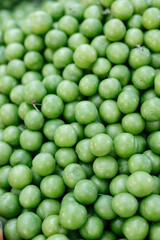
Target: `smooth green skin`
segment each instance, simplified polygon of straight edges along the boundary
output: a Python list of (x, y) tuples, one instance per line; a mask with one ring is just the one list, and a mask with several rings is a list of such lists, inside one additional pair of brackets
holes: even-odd
[(127, 20), (128, 19), (133, 15), (134, 9), (132, 3), (128, 0), (127, 1), (123, 0), (116, 0), (116, 2), (115, 0), (111, 6), (111, 9), (112, 13), (114, 16), (115, 17), (123, 21), (123, 20)]
[(54, 234), (54, 235), (49, 237), (49, 238), (46, 239), (48, 240), (69, 240), (65, 235), (61, 234)]
[(105, 100), (105, 102), (104, 100), (100, 106), (99, 111), (100, 116), (105, 122), (109, 124), (110, 123), (115, 123), (119, 121), (121, 116), (121, 113), (119, 109), (116, 101), (112, 100)]
[(17, 28), (10, 28), (12, 29), (7, 29), (9, 30), (5, 31), (4, 36), (4, 41), (7, 45), (13, 43), (22, 43), (24, 40), (24, 34), (21, 29)]
[(64, 81), (60, 82), (58, 86), (56, 91), (58, 96), (65, 102), (72, 102), (76, 100), (79, 94), (79, 90), (77, 84), (68, 80), (62, 80)]
[(88, 96), (88, 97), (93, 95), (97, 92), (99, 83), (99, 80), (97, 76), (93, 74), (88, 74), (86, 75), (82, 78), (81, 79), (79, 83), (79, 90), (82, 95), (87, 96)]
[(159, 141), (158, 143), (160, 136), (160, 131), (156, 131), (152, 133), (148, 136), (147, 142), (148, 140), (148, 144), (150, 148), (154, 153), (159, 154), (160, 153), (159, 148)]
[(114, 18), (116, 19), (112, 19), (107, 22), (106, 23), (104, 27), (104, 32), (108, 40), (113, 42), (115, 41), (119, 41), (123, 39), (125, 35), (126, 31), (126, 28), (124, 24), (121, 20)]
[(65, 185), (62, 178), (60, 176), (56, 175), (52, 175), (44, 177), (42, 181), (41, 180), (40, 189), (41, 191), (44, 196), (50, 198), (58, 198), (62, 196), (65, 191)]
[(40, 234), (35, 237), (31, 239), (33, 240), (46, 240), (46, 237), (44, 235)]
[(109, 61), (105, 58), (98, 58), (92, 66), (92, 70), (94, 74), (98, 76), (99, 78), (103, 78), (106, 77), (111, 69), (112, 65), (111, 65), (110, 61)]
[(69, 230), (75, 230), (80, 228), (85, 222), (87, 218), (87, 211), (85, 207), (83, 205), (79, 204), (75, 201), (73, 202), (67, 202), (63, 205), (62, 206), (60, 210), (59, 217), (60, 215), (60, 222), (63, 227)]
[(160, 44), (160, 31), (156, 29), (152, 29), (154, 30), (150, 30), (145, 33), (144, 38), (144, 42), (147, 48), (148, 47), (151, 51), (159, 53), (158, 52), (160, 51), (160, 47), (159, 42)]
[(14, 126), (9, 126), (5, 128), (3, 134), (3, 141), (9, 144), (14, 147), (20, 146), (19, 145), (19, 140), (21, 132), (21, 131), (18, 127)]
[(84, 8), (80, 3), (72, 2), (68, 2), (65, 6), (65, 11), (66, 15), (69, 15), (74, 17), (78, 20), (82, 20), (83, 18)]
[(21, 82), (23, 85), (28, 84), (26, 83), (36, 80), (34, 79), (39, 80), (41, 81), (42, 80), (42, 76), (39, 72), (33, 71), (27, 71), (23, 76)]
[(114, 197), (112, 201), (112, 207), (114, 212), (119, 216), (124, 218), (128, 218), (134, 215), (136, 212), (138, 208), (138, 202), (136, 198), (132, 195), (129, 193), (120, 193), (115, 196)]
[(158, 99), (160, 98), (155, 97), (151, 98), (145, 101), (141, 106), (141, 114), (144, 119), (148, 121), (155, 121), (159, 120), (160, 116), (159, 107), (160, 100)]
[(111, 78), (115, 78), (118, 79), (121, 84), (121, 86), (126, 86), (128, 83), (130, 79), (130, 71), (127, 66), (123, 65), (116, 65), (113, 67), (112, 68), (109, 74), (110, 79)]
[(92, 154), (96, 156), (100, 156), (99, 157), (107, 155), (111, 150), (113, 145), (113, 142), (110, 136), (106, 134), (102, 133), (98, 134), (92, 137), (89, 143), (89, 149)]
[(150, 8), (144, 11), (142, 18), (142, 24), (144, 28), (148, 30), (153, 29), (158, 29), (160, 25), (160, 13), (159, 9), (153, 7), (151, 8)]
[(50, 15), (43, 11), (37, 11), (33, 13), (32, 13), (30, 17), (31, 23), (31, 29), (33, 33), (38, 34), (44, 34), (50, 30), (52, 26), (52, 19)]
[(102, 5), (103, 6), (107, 8), (110, 7), (114, 0), (110, 0), (106, 1), (104, 0), (100, 0), (100, 1)]
[(2, 93), (0, 93), (0, 107), (9, 102), (9, 98), (7, 97), (8, 96)]
[(104, 156), (106, 157), (100, 157), (96, 158), (93, 164), (93, 170), (96, 176), (102, 179), (110, 179), (112, 178), (117, 174), (118, 170), (118, 166), (117, 162), (114, 158), (109, 156)]
[(28, 18), (25, 18), (22, 24), (22, 29), (25, 34), (28, 35), (32, 33), (31, 24), (31, 20), (28, 16)]
[(113, 219), (110, 223), (110, 228), (114, 234), (115, 234), (120, 237), (122, 237), (123, 236), (122, 229), (123, 224), (125, 220), (126, 219), (119, 217), (117, 217)]
[(55, 234), (62, 234), (66, 235), (68, 231), (64, 228), (62, 226), (60, 223), (59, 215), (51, 215), (44, 219), (44, 220), (42, 224), (42, 231), (46, 237), (49, 237)]
[(0, 141), (0, 166), (6, 165), (9, 161), (10, 157), (12, 153), (12, 149), (10, 145), (2, 141)]
[(30, 111), (25, 115), (24, 122), (28, 129), (31, 130), (35, 130), (35, 131), (39, 130), (43, 127), (44, 123), (44, 118), (41, 112), (40, 112), (36, 110), (32, 110)]
[(43, 59), (40, 53), (36, 51), (30, 51), (26, 53), (24, 57), (24, 62), (26, 66), (29, 70), (38, 71), (42, 69), (43, 65), (44, 64)]
[(96, 175), (91, 175), (93, 176), (89, 179), (91, 180), (97, 185), (99, 194), (107, 194), (109, 189), (109, 184), (107, 180), (105, 179), (106, 180), (98, 178)]
[(112, 203), (113, 197), (109, 195), (101, 195), (101, 197), (100, 195), (94, 204), (94, 210), (97, 215), (102, 219), (106, 220), (110, 220), (116, 217), (116, 213), (113, 211), (112, 207)]
[(68, 65), (64, 68), (62, 75), (63, 77), (63, 79), (72, 81), (73, 82), (78, 83), (79, 81), (83, 76), (83, 70), (81, 69), (73, 63), (72, 63)]
[(127, 27), (130, 28), (136, 28), (141, 29), (142, 27), (142, 16), (138, 14), (134, 14), (127, 22)]
[(141, 201), (140, 206), (140, 212), (143, 217), (147, 220), (152, 221), (159, 221), (160, 217), (159, 218), (160, 206), (159, 208), (160, 196), (157, 194), (152, 194), (148, 196)]
[(90, 18), (95, 18), (100, 20), (100, 22), (103, 18), (103, 15), (101, 11), (101, 8), (99, 6), (95, 5), (90, 5), (92, 6), (87, 7), (84, 12), (84, 17), (85, 19)]
[[(140, 134), (144, 129), (145, 127), (145, 122), (139, 113), (132, 113), (125, 115), (122, 119), (122, 126), (125, 131), (134, 135)], [(133, 126), (134, 124), (134, 128)]]
[(111, 180), (109, 187), (110, 192), (112, 196), (114, 196), (120, 193), (124, 193), (128, 192), (127, 187), (127, 185), (128, 175), (124, 174), (119, 174), (121, 175), (118, 175), (114, 178)]
[(90, 151), (90, 140), (88, 139), (84, 139), (80, 141), (79, 141), (76, 146), (76, 152), (78, 156), (78, 157), (82, 162), (87, 163), (92, 162), (95, 158), (94, 154)]
[(27, 150), (32, 152), (38, 150), (41, 146), (43, 142), (43, 136), (41, 132), (37, 131), (32, 131), (27, 129), (23, 131), (20, 136), (20, 144), (23, 149)]
[(79, 46), (78, 46), (75, 51), (73, 55), (73, 59), (76, 65), (81, 68), (83, 69), (87, 69), (88, 68), (95, 62), (97, 58), (97, 54), (95, 49), (91, 46), (88, 44), (83, 44)]
[(80, 180), (76, 185), (74, 189), (74, 195), (77, 201), (81, 203), (82, 204), (91, 204), (95, 202), (97, 198), (98, 194), (98, 188), (96, 184), (93, 181), (86, 179), (82, 180)]
[(107, 47), (106, 54), (106, 55), (109, 60), (110, 61), (115, 64), (121, 64), (125, 63), (128, 58), (129, 54), (129, 49), (127, 45), (121, 42), (114, 42), (116, 43), (112, 43)]
[(10, 61), (14, 59), (21, 59), (23, 56), (25, 52), (24, 46), (22, 44), (18, 43), (12, 43), (10, 44), (6, 47), (5, 53), (6, 57), (9, 61)]
[(49, 48), (46, 48), (44, 51), (44, 59), (45, 59), (47, 63), (52, 63), (53, 56), (54, 52), (55, 51)]
[(34, 185), (29, 185), (22, 189), (21, 193), (20, 191), (19, 199), (20, 203), (23, 208), (34, 208), (38, 206), (41, 200), (41, 193), (38, 187)]
[(53, 215), (58, 215), (60, 210), (60, 202), (54, 199), (46, 199), (42, 201), (37, 208), (36, 213), (42, 220), (46, 219), (48, 216)]
[(133, 48), (137, 46), (138, 45), (143, 45), (143, 41), (144, 37), (143, 33), (140, 29), (134, 28), (130, 28), (132, 29), (127, 30), (124, 40), (124, 42), (129, 46), (127, 47)]
[(86, 174), (86, 177), (89, 178), (92, 176), (93, 176), (94, 172), (93, 171), (92, 163), (81, 163), (81, 165), (84, 170)]
[(150, 63), (153, 68), (157, 68), (156, 69), (160, 67), (160, 59), (159, 61), (160, 54), (158, 53), (152, 53), (151, 56), (151, 63)]
[(143, 154), (135, 154), (133, 155), (129, 158), (128, 163), (129, 170), (131, 174), (137, 171), (143, 171), (149, 173), (151, 173), (152, 169), (152, 163), (150, 159), (147, 155)]
[(143, 66), (139, 68), (133, 73), (132, 79), (133, 85), (138, 89), (143, 90), (147, 89), (153, 85), (155, 76), (156, 75), (155, 71), (152, 67), (148, 66)]
[(49, 75), (44, 78), (42, 82), (43, 82), (44, 86), (46, 89), (48, 94), (56, 93), (57, 88), (60, 83), (63, 80), (61, 76), (54, 74), (53, 75)]
[(46, 2), (43, 7), (43, 8), (45, 11), (46, 12), (55, 20), (57, 20), (63, 16), (64, 14), (64, 7), (62, 3), (56, 2), (52, 2), (48, 1), (50, 2)]
[(154, 88), (155, 92), (159, 97), (160, 95), (160, 73), (158, 73), (155, 78), (154, 81)]
[(121, 91), (121, 85), (119, 81), (115, 78), (109, 78), (102, 80), (99, 85), (99, 93), (102, 98), (107, 99), (112, 99), (117, 98)]
[(24, 74), (26, 71), (26, 67), (23, 61), (18, 59), (14, 59), (10, 61), (7, 66), (7, 74), (18, 79), (21, 79)]
[(79, 101), (72, 101), (74, 102), (67, 103), (65, 104), (63, 113), (63, 117), (66, 122), (71, 123), (76, 121), (75, 116), (75, 108), (78, 102)]
[(27, 238), (30, 239), (34, 237), (40, 233), (41, 229), (41, 221), (39, 217), (35, 214), (32, 212), (27, 212), (20, 215), (17, 220), (17, 231), (19, 235), (23, 238)]
[(68, 39), (68, 46), (74, 51), (75, 51), (77, 47), (83, 44), (88, 44), (89, 42), (89, 41), (83, 34), (78, 32), (79, 33), (75, 33), (71, 35)]
[(146, 121), (145, 127), (145, 131), (148, 133), (150, 133), (154, 131), (158, 131), (160, 128), (160, 121), (156, 121), (152, 122)]
[(154, 183), (154, 187), (152, 193), (156, 194), (160, 194), (160, 178), (156, 176), (152, 175), (152, 176)]
[(30, 153), (23, 149), (18, 149), (16, 150), (11, 154), (10, 159), (10, 165), (13, 167), (20, 164), (25, 165), (29, 167), (31, 167), (32, 163), (32, 157)]
[(73, 62), (73, 52), (70, 48), (66, 47), (61, 47), (63, 48), (60, 48), (54, 53), (53, 58), (53, 62), (56, 68), (61, 69), (65, 68), (67, 65)]
[(106, 134), (108, 134), (112, 139), (113, 141), (115, 137), (121, 133), (125, 132), (124, 131), (121, 124), (119, 123), (116, 123), (112, 124), (108, 124), (106, 128)]
[(1, 129), (3, 127), (0, 126), (0, 141), (3, 141), (3, 135), (4, 129)]
[(54, 158), (56, 153), (58, 149), (58, 148), (54, 142), (49, 141), (47, 142), (46, 142), (41, 146), (40, 153), (48, 153), (51, 154)]
[(43, 50), (44, 48), (44, 41), (42, 37), (35, 34), (32, 34), (28, 35), (25, 39), (24, 44), (25, 48), (29, 51), (37, 51), (39, 52)]
[(107, 36), (101, 35), (100, 35), (96, 37), (92, 40), (91, 45), (96, 50), (98, 58), (99, 57), (105, 57), (106, 55), (106, 50), (109, 44), (110, 43), (106, 37)]
[(149, 229), (149, 225), (147, 221), (143, 218), (140, 216), (133, 216), (125, 221), (122, 228), (123, 230), (123, 232), (126, 238), (130, 240), (141, 240), (145, 239), (148, 233)]
[(56, 163), (61, 167), (65, 168), (67, 166), (72, 163), (76, 163), (78, 159), (77, 156), (77, 155), (74, 149), (72, 148), (61, 148), (56, 152), (55, 157)]
[(126, 158), (130, 157), (134, 152), (135, 146), (135, 140), (133, 135), (129, 133), (121, 133), (115, 137), (114, 142), (114, 148), (116, 153), (119, 157)]
[(81, 165), (80, 165), (76, 163), (71, 163), (73, 164), (70, 164), (66, 167), (65, 168), (63, 171), (63, 175), (62, 175), (65, 185), (70, 188), (74, 188), (79, 181), (86, 178), (86, 174), (84, 170)]
[(86, 38), (91, 38), (91, 39), (101, 34), (102, 33), (102, 29), (103, 29), (101, 21), (95, 18), (88, 18), (86, 19), (81, 23), (80, 30), (84, 36), (88, 37)]
[(108, 231), (104, 231), (104, 232), (101, 237), (100, 240), (116, 240), (116, 238), (115, 234), (111, 233), (113, 232)]
[(19, 105), (18, 110), (18, 115), (23, 121), (25, 117), (28, 112), (33, 109), (33, 107), (27, 103), (25, 102), (23, 102)]
[(45, 88), (42, 83), (38, 80), (33, 80), (35, 81), (32, 81), (26, 84), (24, 90), (24, 99), (28, 104), (32, 104), (33, 101), (35, 101), (35, 103), (40, 103), (47, 93), (46, 89)]
[(12, 193), (19, 197), (21, 190), (19, 189), (11, 188), (11, 193)]
[(104, 228), (104, 227), (103, 223), (101, 219), (95, 216), (90, 216), (85, 223), (80, 229), (80, 234), (83, 238), (88, 239), (99, 239), (101, 236), (103, 232)]
[(24, 86), (22, 85), (17, 85), (19, 86), (15, 86), (10, 93), (10, 98), (12, 102), (18, 105), (19, 105), (24, 101), (23, 96), (24, 90)]
[(77, 204), (76, 198), (75, 200), (74, 193), (72, 192), (70, 192), (66, 194), (62, 199), (61, 206), (65, 206), (64, 205), (69, 203), (76, 202)]
[(14, 188), (18, 189), (22, 189), (23, 188), (32, 182), (32, 172), (30, 168), (24, 165), (20, 164), (15, 166), (11, 169), (11, 170), (8, 177), (8, 181), (10, 185)]
[(41, 110), (44, 116), (50, 119), (56, 118), (60, 116), (61, 115), (63, 111), (64, 105), (60, 97), (57, 96), (53, 94), (49, 94), (45, 97), (44, 98), (42, 102), (42, 105)]
[(137, 197), (144, 197), (150, 194), (153, 190), (154, 186), (154, 182), (152, 176), (146, 172), (142, 171), (137, 171), (133, 173), (129, 176), (129, 177), (127, 181), (127, 188), (130, 193)]
[(34, 184), (39, 187), (41, 182), (43, 178), (43, 177), (38, 174), (34, 171), (33, 167), (31, 167), (32, 174), (33, 178), (32, 180), (33, 184)]
[(147, 142), (146, 141), (145, 137), (144, 137), (140, 135), (136, 135), (134, 136), (135, 138), (135, 152), (133, 153), (143, 153), (146, 149)]
[(60, 75), (60, 70), (55, 67), (56, 66), (52, 64), (54, 63), (47, 63), (49, 64), (45, 64), (42, 69), (42, 73), (43, 77), (44, 77), (55, 74), (58, 75), (56, 74)]
[(152, 98), (157, 98), (157, 95), (154, 89), (152, 88), (151, 88), (147, 90), (141, 95), (141, 97), (140, 101), (141, 99), (141, 105), (146, 101)]
[(38, 154), (34, 157), (34, 158), (32, 162), (33, 167), (35, 172), (39, 174), (41, 176), (46, 176), (52, 174), (54, 172), (56, 163), (54, 158), (53, 157), (50, 153), (40, 153)]
[(87, 125), (86, 126), (84, 129), (84, 133), (85, 137), (90, 138), (91, 138), (96, 135), (101, 133), (105, 133), (105, 128), (103, 124), (102, 123), (94, 122), (95, 123), (91, 123)]
[(137, 108), (139, 104), (139, 96), (133, 92), (129, 91), (124, 91), (120, 93), (117, 100), (117, 104), (119, 108), (122, 113), (126, 114), (130, 113), (135, 112), (135, 111)]
[(7, 240), (22, 240), (22, 239), (17, 232), (16, 225), (17, 220), (15, 219), (11, 219), (8, 221), (7, 222), (4, 227), (4, 235), (6, 239)]
[(53, 141), (54, 139), (54, 134), (56, 129), (60, 126), (64, 124), (63, 120), (59, 119), (52, 119), (54, 120), (50, 120), (46, 121), (45, 126), (44, 124), (43, 132), (45, 136), (48, 140)]
[(151, 61), (151, 54), (149, 50), (147, 48), (143, 47), (138, 47), (133, 49), (132, 49), (130, 53), (128, 61), (129, 61), (129, 65), (134, 69), (136, 69), (146, 65), (149, 65)]
[(15, 194), (8, 192), (6, 193), (5, 193), (1, 196), (0, 201), (0, 216), (5, 218), (8, 219), (13, 218), (20, 214), (21, 208), (19, 203), (18, 198)]
[(73, 126), (72, 126), (68, 124), (66, 124), (59, 126), (55, 131), (54, 136), (54, 140), (57, 146), (62, 147), (71, 147), (75, 145), (77, 141), (77, 135), (76, 131)]
[(68, 35), (70, 36), (71, 35), (75, 33), (76, 31), (77, 33), (78, 27), (78, 23), (77, 19), (71, 16), (64, 16), (59, 20), (58, 25), (58, 29), (64, 32)]
[(158, 237), (160, 233), (160, 224), (158, 223), (154, 224), (153, 223), (150, 227), (149, 234), (149, 239), (154, 240), (158, 240)]
[(0, 66), (0, 76), (1, 78), (5, 76), (6, 76), (7, 70), (7, 65), (3, 64)]
[(6, 165), (0, 168), (0, 187), (3, 188), (9, 188), (10, 186), (8, 182), (8, 176), (11, 169), (11, 166), (7, 165)]
[(18, 108), (15, 104), (9, 103), (7, 103), (3, 105), (0, 109), (0, 114), (2, 121), (2, 123), (6, 125), (7, 126), (14, 125), (18, 125), (19, 123)]
[(78, 122), (82, 124), (87, 124), (93, 122), (97, 118), (98, 114), (98, 112), (96, 106), (94, 105), (95, 104), (89, 101), (85, 100), (80, 102), (76, 105), (75, 110), (75, 117)]
[(138, 0), (131, 0), (132, 3), (134, 8), (134, 12), (137, 14), (141, 14), (142, 13), (146, 10), (148, 6), (147, 5), (147, 1), (143, 0), (139, 2)]

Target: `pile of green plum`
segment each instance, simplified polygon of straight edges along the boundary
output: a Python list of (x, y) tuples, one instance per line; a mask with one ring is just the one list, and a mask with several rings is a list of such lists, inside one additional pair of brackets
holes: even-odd
[(3, 224), (3, 231), (5, 240), (46, 240), (156, 240), (160, 240), (160, 0), (63, 0), (59, 1), (45, 1), (40, 4), (29, 2), (22, 2), (11, 11), (7, 10), (0, 10), (0, 220)]

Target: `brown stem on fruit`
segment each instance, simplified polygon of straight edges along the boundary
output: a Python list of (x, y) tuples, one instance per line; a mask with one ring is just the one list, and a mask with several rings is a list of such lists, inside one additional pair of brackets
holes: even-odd
[(36, 100), (34, 100), (32, 101), (32, 105), (38, 112), (39, 110), (36, 105), (40, 105), (41, 107), (41, 104), (36, 103)]

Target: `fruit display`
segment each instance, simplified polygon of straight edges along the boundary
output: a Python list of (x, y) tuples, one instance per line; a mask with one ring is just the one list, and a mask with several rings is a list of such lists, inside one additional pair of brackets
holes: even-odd
[[(45, 0), (41, 1), (21, 1), (8, 9), (0, 9), (0, 221), (3, 226), (4, 240), (146, 240), (160, 240), (160, 234), (160, 0), (61, 0), (57, 1)], [(13, 2), (7, 0), (6, 4)]]

